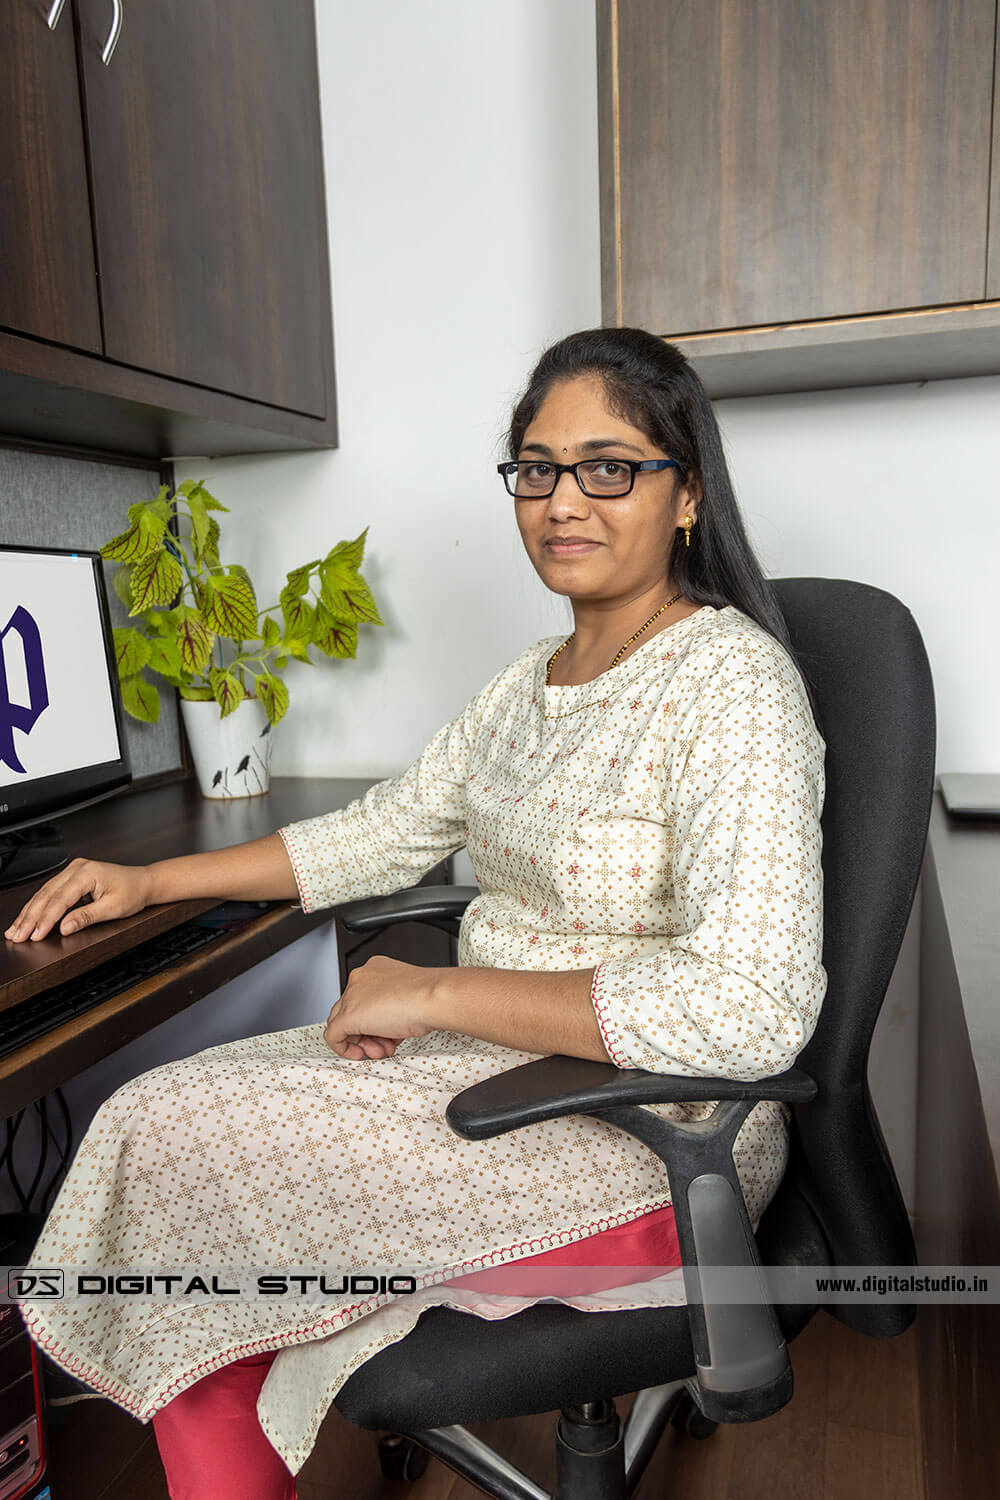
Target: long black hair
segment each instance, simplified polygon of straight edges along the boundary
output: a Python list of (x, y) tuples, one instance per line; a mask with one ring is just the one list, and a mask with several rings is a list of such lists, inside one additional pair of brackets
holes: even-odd
[(702, 497), (688, 547), (678, 527), (667, 561), (672, 586), (698, 605), (735, 606), (779, 641), (799, 669), (815, 718), (817, 710), (810, 684), (792, 646), (782, 612), (749, 542), (734, 493), (714, 412), (702, 382), (683, 354), (674, 346), (642, 329), (610, 327), (577, 332), (552, 345), (540, 358), (513, 412), (507, 437), (508, 457), (517, 459), (526, 431), (554, 383), (590, 374), (602, 382), (610, 410), (645, 433), (654, 444), (681, 464), (681, 483), (698, 483)]

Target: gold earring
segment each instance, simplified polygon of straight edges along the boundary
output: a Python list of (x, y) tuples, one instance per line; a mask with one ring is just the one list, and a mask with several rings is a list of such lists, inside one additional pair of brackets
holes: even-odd
[(685, 546), (689, 548), (690, 544), (691, 527), (693, 523), (691, 516), (685, 516), (684, 520), (685, 536)]

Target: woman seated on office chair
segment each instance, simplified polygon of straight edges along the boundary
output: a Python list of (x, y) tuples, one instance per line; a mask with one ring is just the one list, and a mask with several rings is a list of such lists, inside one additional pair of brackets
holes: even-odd
[[(658, 1271), (678, 1262), (660, 1163), (637, 1140), (587, 1116), (565, 1118), (473, 1144), (455, 1137), (444, 1120), (448, 1100), (467, 1086), (539, 1055), (558, 1053), (662, 1072), (757, 1079), (789, 1067), (813, 1031), (823, 996), (821, 829), (825, 749), (776, 604), (752, 553), (731, 488), (711, 403), (680, 352), (639, 329), (576, 333), (545, 352), (514, 412), (502, 476), (529, 559), (546, 586), (572, 603), (573, 634), (532, 644), (487, 684), (408, 769), (342, 810), (236, 848), (129, 869), (77, 859), (29, 901), (6, 936), (36, 939), (181, 898), (300, 899), (308, 911), (413, 885), (445, 855), (467, 845), (481, 891), (462, 919), (457, 968), (421, 968), (377, 956), (355, 971), (325, 1024), (234, 1042), (154, 1070), (120, 1089), (101, 1109), (82, 1143), (34, 1254), (34, 1263), (115, 1267), (425, 1267), (441, 1301), (496, 1315), (469, 1273), (482, 1267), (576, 1265), (578, 1281), (556, 1293), (585, 1306), (626, 1307), (656, 1302), (655, 1279), (593, 1304), (586, 1297), (622, 1282), (621, 1265)], [(131, 1305), (123, 1298), (30, 1305), (27, 1326), (55, 1361), (143, 1420), (153, 1419), (174, 1500), (288, 1497), (334, 1394), (358, 1365), (413, 1327), (415, 1300), (381, 1294), (347, 1305), (211, 1300)], [(785, 1168), (786, 1109), (766, 1101), (752, 1111), (736, 1144), (737, 1167), (755, 1226)], [(660, 1113), (700, 1119), (710, 1106), (662, 1106)]]

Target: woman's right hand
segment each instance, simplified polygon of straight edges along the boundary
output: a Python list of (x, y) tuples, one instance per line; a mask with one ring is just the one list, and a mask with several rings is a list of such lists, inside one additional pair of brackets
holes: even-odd
[[(132, 915), (151, 903), (153, 891), (153, 876), (151, 868), (146, 866), (124, 866), (76, 858), (63, 870), (46, 882), (25, 905), (6, 932), (5, 937), (11, 941), (39, 940), (47, 936), (58, 923), (61, 935), (68, 935), (93, 924)], [(88, 899), (87, 905), (76, 905)]]

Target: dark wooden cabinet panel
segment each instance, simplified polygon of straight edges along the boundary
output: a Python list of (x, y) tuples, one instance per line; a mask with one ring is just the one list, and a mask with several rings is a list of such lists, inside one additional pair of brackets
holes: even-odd
[(991, 187), (990, 192), (990, 212), (986, 296), (990, 299), (1000, 299), (1000, 5), (998, 5), (994, 82), (994, 96)]
[(291, 0), (279, 7), (262, 0), (222, 0), (208, 7), (184, 0), (126, 6), (125, 23), (108, 67), (99, 59), (113, 12), (106, 0), (67, 0), (55, 31), (47, 27), (48, 0), (14, 0), (0, 6), (0, 440), (159, 459), (335, 446), (337, 434), (328, 255), (314, 22), (311, 0)]
[(77, 452), (115, 454), (153, 461), (198, 455), (215, 456), (336, 446), (337, 434), (335, 411), (321, 420), (140, 371), (106, 360), (0, 330), (0, 439), (44, 445)]
[(990, 301), (863, 318), (850, 318), (673, 338), (674, 344), (693, 362), (710, 396), (717, 398), (991, 375), (1000, 373), (1000, 302)]
[(109, 23), (107, 0), (77, 0), (106, 356), (125, 365), (316, 417), (326, 416), (333, 393), (327, 389), (330, 312), (313, 5), (310, 0), (168, 0), (127, 6), (122, 35), (108, 67), (99, 58)]
[(101, 352), (101, 335), (72, 14), (67, 7), (54, 32), (46, 24), (47, 7), (29, 0), (8, 1), (0, 7), (0, 326), (86, 351)]
[(986, 251), (996, 2), (986, 0), (740, 0), (602, 0), (599, 7), (602, 134), (613, 138), (603, 151), (605, 321), (644, 326), (669, 336), (977, 301), (986, 296)]

